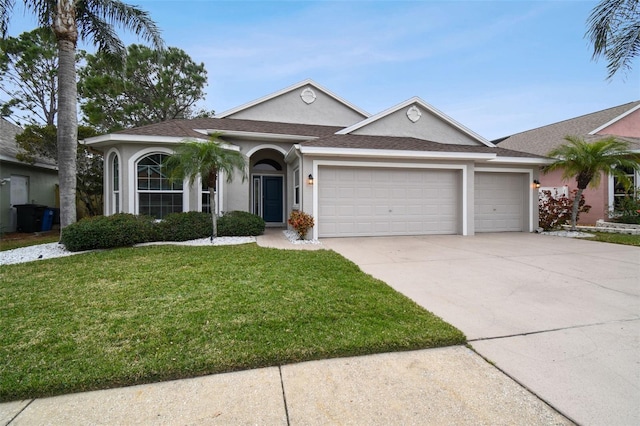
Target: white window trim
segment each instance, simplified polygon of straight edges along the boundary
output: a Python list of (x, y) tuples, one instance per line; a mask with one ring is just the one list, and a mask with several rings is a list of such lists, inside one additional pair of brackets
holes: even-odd
[[(610, 174), (608, 176), (608, 207), (609, 217), (611, 217), (614, 211), (615, 203), (615, 176)], [(635, 170), (635, 179), (634, 183), (637, 189), (640, 185), (640, 172)]]
[[(149, 155), (158, 154), (172, 155), (173, 151), (166, 148), (156, 147), (154, 148), (147, 148), (137, 152), (136, 156), (132, 156), (129, 160), (128, 165), (128, 171), (131, 178), (128, 183), (129, 193), (129, 210), (134, 214), (139, 215), (139, 208), (137, 184), (137, 163), (143, 158)], [(183, 212), (189, 211), (189, 183), (187, 179), (183, 179), (183, 183), (182, 198)]]
[[(224, 171), (218, 170), (217, 185), (218, 188), (214, 195), (216, 203), (216, 214), (221, 216), (222, 209), (222, 205), (224, 198), (224, 190), (225, 178)], [(202, 177), (199, 175), (194, 183), (197, 188), (197, 211), (201, 212), (203, 207), (202, 198), (204, 192), (202, 189)]]
[(116, 148), (109, 149), (104, 157), (105, 165), (104, 169), (105, 171), (103, 181), (104, 186), (107, 190), (105, 192), (107, 196), (105, 197), (103, 210), (105, 215), (109, 215), (120, 212), (114, 212), (114, 199), (113, 176), (113, 163), (112, 155), (119, 160), (118, 174), (119, 174), (118, 178), (120, 187), (118, 193), (118, 202), (121, 212), (123, 208), (122, 201), (123, 186), (122, 173), (123, 166), (120, 153)]
[[(296, 166), (293, 171), (293, 208), (299, 208), (301, 204), (302, 190), (301, 183), (302, 181), (301, 170), (299, 166)], [(297, 190), (298, 199), (296, 203), (296, 188)], [(296, 182), (297, 179), (297, 184)]]

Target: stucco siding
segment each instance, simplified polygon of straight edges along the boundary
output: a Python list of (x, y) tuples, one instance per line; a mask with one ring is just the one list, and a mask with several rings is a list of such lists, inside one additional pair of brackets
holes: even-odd
[(411, 137), (436, 142), (448, 144), (479, 146), (483, 144), (460, 131), (441, 119), (423, 110), (420, 118), (414, 124), (407, 116), (407, 112), (408, 108), (404, 108), (354, 131), (350, 133), (356, 135)]
[(230, 118), (280, 122), (290, 123), (337, 126), (349, 126), (364, 119), (362, 115), (339, 102), (334, 98), (315, 88), (311, 88), (317, 97), (310, 105), (303, 101), (301, 94), (305, 88), (300, 88), (235, 113), (228, 116)]
[(630, 114), (615, 122), (598, 132), (598, 134), (605, 135), (615, 135), (625, 137), (629, 137), (640, 138), (640, 108)]
[[(28, 177), (28, 199), (27, 203), (45, 205), (49, 207), (57, 207), (56, 192), (56, 185), (58, 182), (57, 171), (38, 168), (27, 165), (23, 165), (14, 163), (3, 162), (0, 166), (0, 178), (4, 179), (9, 178), (13, 175), (25, 176)], [(0, 228), (2, 231), (9, 232), (15, 231), (15, 224), (12, 218), (12, 208), (10, 203), (11, 191), (11, 183), (8, 182), (0, 186)]]
[[(598, 219), (608, 219), (608, 176), (602, 176), (600, 185), (596, 188), (587, 187), (583, 193), (585, 198), (585, 203), (591, 206), (590, 213), (581, 213), (578, 223), (582, 225), (594, 225)], [(562, 170), (557, 170), (546, 174), (541, 174), (539, 179), (542, 187), (555, 187), (568, 186), (570, 192), (577, 188), (574, 177), (568, 180), (562, 180)]]

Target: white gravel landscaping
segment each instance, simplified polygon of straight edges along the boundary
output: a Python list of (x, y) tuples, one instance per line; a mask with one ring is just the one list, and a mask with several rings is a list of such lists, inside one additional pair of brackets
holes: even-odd
[[(0, 252), (0, 265), (7, 265), (67, 256), (87, 252), (71, 252), (65, 249), (64, 245), (56, 243), (43, 244), (20, 248)], [(159, 245), (167, 245), (165, 244), (178, 245), (203, 246), (210, 245), (218, 246), (223, 245), (232, 245), (250, 243), (256, 241), (256, 237), (219, 237), (212, 240), (208, 238), (179, 242), (153, 242), (140, 244), (136, 246)]]
[(285, 236), (291, 243), (296, 244), (322, 244), (320, 241), (312, 239), (313, 240), (301, 240), (298, 238), (298, 234), (294, 231), (290, 230), (284, 230), (283, 232)]

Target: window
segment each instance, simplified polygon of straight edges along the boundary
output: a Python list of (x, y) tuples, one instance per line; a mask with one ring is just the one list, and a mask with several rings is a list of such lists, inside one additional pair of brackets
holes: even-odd
[[(208, 183), (203, 180), (202, 182), (201, 191), (201, 199), (202, 207), (201, 211), (207, 213), (211, 213), (211, 210)], [(212, 196), (216, 196), (214, 195), (212, 194)]]
[(300, 171), (297, 167), (294, 171), (294, 205), (299, 205), (300, 203)]
[(280, 171), (282, 170), (282, 166), (276, 161), (271, 159), (264, 159), (256, 162), (253, 168), (254, 171)]
[(120, 212), (120, 198), (119, 175), (119, 158), (117, 154), (113, 154), (112, 157), (112, 209), (111, 213), (115, 214)]
[(141, 159), (137, 165), (137, 186), (139, 214), (152, 216), (160, 219), (170, 213), (179, 212), (183, 212), (183, 185), (181, 181), (171, 182), (166, 175), (166, 170), (163, 163), (168, 156), (164, 154), (151, 154)]
[(624, 182), (620, 182), (618, 178), (614, 176), (613, 182), (614, 192), (613, 196), (614, 196), (613, 202), (614, 210), (616, 210), (619, 208), (620, 204), (625, 197), (638, 197), (638, 185), (640, 183), (634, 170), (630, 168), (628, 169), (624, 169), (625, 174), (631, 183), (631, 185), (628, 190), (623, 183)]

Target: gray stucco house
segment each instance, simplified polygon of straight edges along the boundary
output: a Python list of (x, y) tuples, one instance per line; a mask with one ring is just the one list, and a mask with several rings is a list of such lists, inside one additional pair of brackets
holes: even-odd
[(284, 226), (291, 211), (297, 209), (312, 214), (316, 221), (312, 237), (371, 236), (439, 234), (472, 235), (477, 232), (532, 232), (537, 226), (537, 191), (533, 184), (545, 159), (535, 155), (500, 148), (417, 97), (408, 100), (372, 116), (311, 80), (307, 80), (220, 114), (213, 118), (168, 121), (91, 138), (83, 142), (105, 153), (105, 215), (121, 212), (154, 215), (159, 218), (172, 211), (207, 211), (206, 196), (199, 181), (191, 188), (188, 183), (170, 184), (163, 173), (162, 162), (176, 144), (186, 139), (206, 141), (211, 133), (220, 133), (230, 149), (238, 150), (248, 158), (248, 181), (236, 177), (231, 184), (222, 176), (216, 194), (219, 212), (241, 210), (258, 214), (271, 226)]
[(0, 232), (12, 232), (16, 230), (17, 217), (15, 205), (28, 204), (38, 204), (52, 207), (56, 207), (56, 193), (58, 182), (58, 170), (54, 160), (45, 158), (38, 158), (34, 164), (30, 164), (20, 161), (16, 158), (19, 150), (15, 140), (16, 135), (22, 132), (22, 128), (0, 118)]

